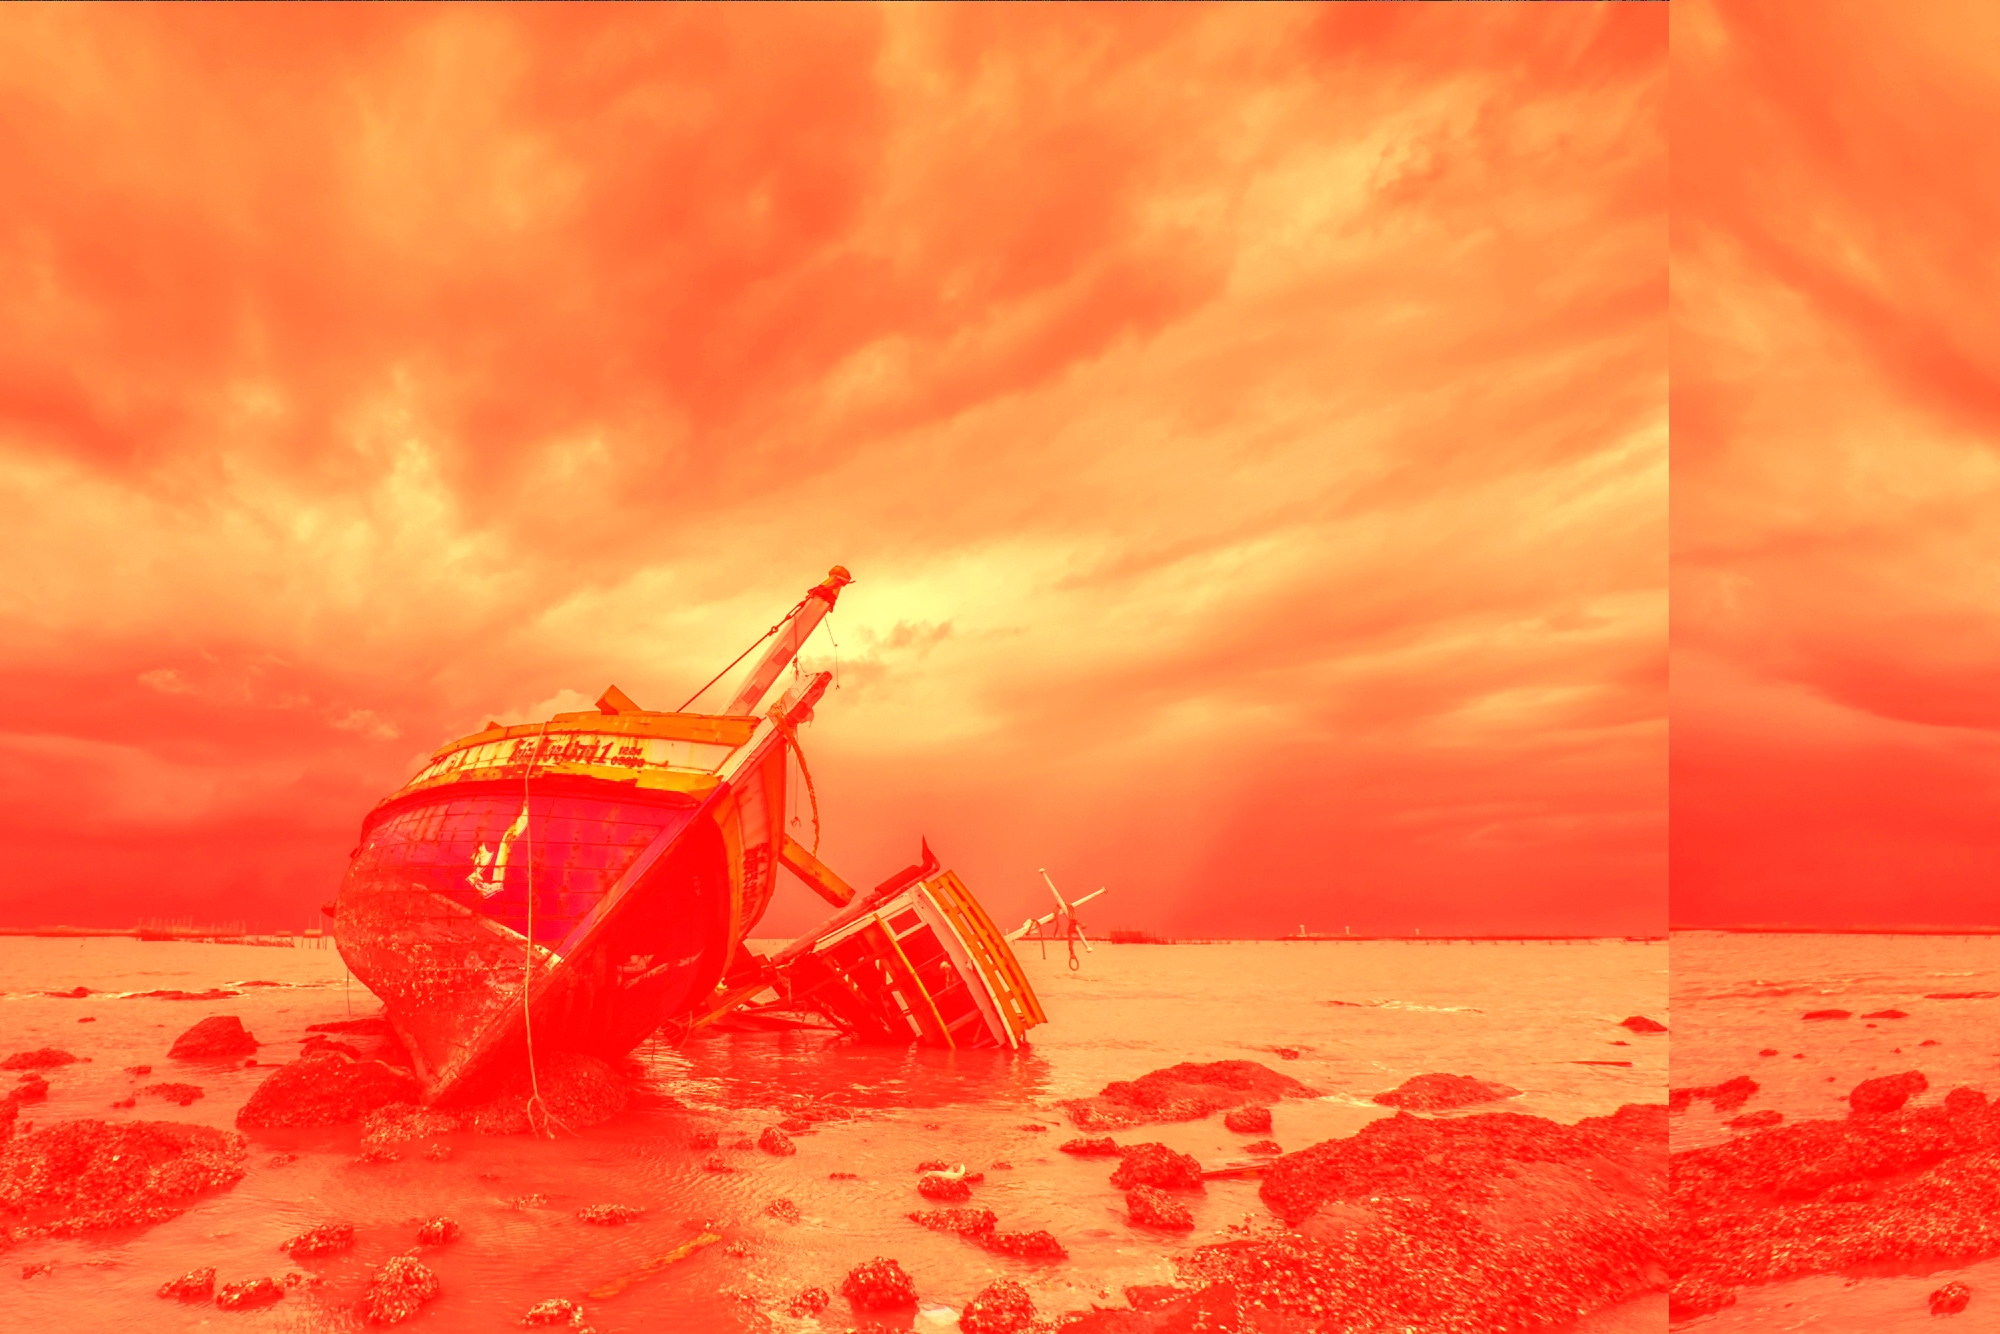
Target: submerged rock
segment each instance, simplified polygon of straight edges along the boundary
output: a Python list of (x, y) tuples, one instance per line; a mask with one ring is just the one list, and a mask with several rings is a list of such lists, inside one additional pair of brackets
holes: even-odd
[(982, 1208), (955, 1208), (913, 1212), (907, 1215), (913, 1221), (931, 1230), (973, 1237), (984, 1235), (993, 1231), (997, 1223), (996, 1215), (990, 1210)]
[(1228, 1060), (1209, 1063), (1184, 1063), (1150, 1072), (1132, 1081), (1114, 1081), (1093, 1098), (1066, 1100), (1061, 1104), (1079, 1130), (1113, 1130), (1139, 1124), (1196, 1120), (1243, 1103), (1270, 1103), (1288, 1097), (1313, 1096), (1313, 1091), (1298, 1081), (1251, 1060)]
[(37, 1128), (0, 1147), (0, 1218), (45, 1228), (53, 1235), (68, 1236), (104, 1229), (155, 1224), (177, 1216), (205, 1192), (230, 1186), (242, 1178), (246, 1147), (242, 1136), (205, 1127), (169, 1122), (77, 1120)]
[(42, 1048), (34, 1050), (15, 1053), (0, 1061), (0, 1070), (40, 1070), (77, 1062), (79, 1058), (68, 1052), (52, 1048)]
[(929, 1172), (918, 1180), (918, 1190), (924, 1197), (946, 1203), (962, 1202), (971, 1198), (970, 1186), (964, 1178), (940, 1172)]
[(1504, 1085), (1455, 1074), (1431, 1073), (1414, 1076), (1395, 1089), (1374, 1095), (1372, 1099), (1377, 1104), (1415, 1111), (1449, 1110), (1519, 1096), (1520, 1090)]
[(1808, 1021), (1820, 1021), (1843, 1020), (1851, 1018), (1851, 1012), (1843, 1009), (1831, 1008), (1803, 1013), (1802, 1019)]
[(250, 1309), (275, 1303), (284, 1297), (286, 1291), (279, 1282), (268, 1277), (225, 1284), (215, 1296), (216, 1306), (226, 1310)]
[(781, 1130), (775, 1126), (765, 1127), (759, 1137), (757, 1143), (764, 1152), (777, 1156), (788, 1156), (796, 1154), (797, 1150), (792, 1140)]
[(178, 1278), (169, 1280), (161, 1285), (157, 1291), (158, 1297), (189, 1302), (207, 1302), (214, 1293), (216, 1270), (213, 1266), (194, 1270)]
[(235, 1015), (207, 1017), (182, 1033), (170, 1047), (169, 1056), (176, 1059), (220, 1059), (254, 1054), (260, 1045)]
[(1633, 1015), (1621, 1021), (1621, 1026), (1636, 1033), (1654, 1034), (1668, 1032), (1667, 1026), (1642, 1015)]
[(1864, 1014), (1860, 1016), (1865, 1020), (1900, 1019), (1908, 1017), (1907, 1013), (1895, 1008), (1888, 1008)]
[(1268, 1156), (1279, 1155), (1283, 1153), (1282, 1147), (1275, 1141), (1269, 1139), (1250, 1143), (1244, 1147), (1244, 1152), (1251, 1155)]
[(421, 1089), (414, 1076), (378, 1061), (356, 1061), (340, 1053), (317, 1053), (279, 1067), (261, 1083), (235, 1117), (238, 1127), (260, 1129), (338, 1124), (355, 1121), (368, 1112), (396, 1102), (416, 1103)]
[(367, 1112), (361, 1119), (363, 1142), (372, 1145), (389, 1145), (456, 1132), (463, 1128), (461, 1118), (450, 1113), (406, 1103), (390, 1103)]
[(1127, 1191), (1126, 1196), (1129, 1220), (1132, 1224), (1174, 1230), (1191, 1230), (1195, 1225), (1189, 1209), (1160, 1190), (1150, 1186), (1138, 1185)]
[(1740, 1107), (1760, 1089), (1759, 1083), (1745, 1076), (1737, 1076), (1716, 1085), (1686, 1087), (1669, 1091), (1668, 1107), (1670, 1111), (1683, 1111), (1695, 1100), (1709, 1100), (1717, 1112), (1732, 1111)]
[[(510, 1074), (487, 1100), (461, 1109), (462, 1117), (472, 1130), (489, 1135), (534, 1133), (547, 1129), (543, 1114), (573, 1131), (603, 1123), (625, 1109), (631, 1092), (625, 1080), (607, 1062), (582, 1053), (538, 1052), (532, 1079), (525, 1065)], [(529, 1102), (538, 1087), (540, 1101), (531, 1117)]]
[(831, 1301), (831, 1295), (823, 1288), (816, 1286), (808, 1286), (800, 1291), (788, 1305), (788, 1312), (795, 1318), (814, 1316), (825, 1310)]
[(160, 1083), (143, 1087), (136, 1091), (140, 1094), (152, 1095), (181, 1106), (187, 1106), (204, 1096), (204, 1090), (198, 1086), (184, 1083)]
[(578, 1220), (594, 1226), (617, 1226), (631, 1223), (641, 1217), (643, 1211), (635, 1207), (619, 1204), (600, 1204), (587, 1207), (577, 1213)]
[(869, 1310), (885, 1310), (916, 1306), (917, 1292), (913, 1281), (893, 1258), (877, 1257), (859, 1264), (851, 1270), (843, 1282), (841, 1291), (855, 1306)]
[(959, 1328), (966, 1334), (1021, 1334), (1034, 1324), (1036, 1308), (1024, 1287), (1013, 1280), (1002, 1278), (983, 1288), (966, 1306), (959, 1317)]
[(567, 1327), (581, 1334), (592, 1334), (591, 1327), (585, 1323), (583, 1310), (580, 1306), (565, 1299), (554, 1298), (538, 1303), (529, 1309), (522, 1321), (523, 1325), (536, 1327), (555, 1326)]
[(1066, 1248), (1047, 1230), (1036, 1230), (1017, 1232), (1004, 1232), (995, 1230), (982, 1235), (981, 1244), (988, 1250), (1017, 1258), (1043, 1260), (1065, 1260), (1069, 1257)]
[(341, 1252), (352, 1248), (355, 1243), (355, 1226), (347, 1222), (332, 1222), (315, 1226), (281, 1243), (279, 1249), (295, 1258), (302, 1259)]
[(1931, 1293), (1928, 1299), (1929, 1308), (1933, 1315), (1955, 1314), (1965, 1309), (1971, 1297), (1971, 1289), (1962, 1282), (1954, 1281)]
[(1224, 1119), (1225, 1128), (1232, 1132), (1248, 1134), (1268, 1134), (1272, 1128), (1272, 1113), (1268, 1106), (1255, 1105), (1239, 1107), (1228, 1112)]
[(1059, 1151), (1076, 1156), (1119, 1156), (1123, 1151), (1110, 1136), (1101, 1137), (1079, 1137), (1067, 1141), (1058, 1146)]
[(360, 1301), (359, 1310), (369, 1324), (386, 1325), (400, 1323), (416, 1315), (421, 1306), (439, 1295), (440, 1285), (435, 1273), (415, 1258), (408, 1256), (396, 1256), (386, 1261), (372, 1278)]
[(1197, 1159), (1157, 1143), (1146, 1143), (1127, 1147), (1120, 1164), (1109, 1180), (1115, 1189), (1125, 1190), (1137, 1185), (1165, 1188), (1200, 1189), (1202, 1185), (1201, 1165)]
[(438, 1216), (427, 1220), (418, 1227), (416, 1239), (420, 1245), (443, 1245), (454, 1240), (460, 1235), (462, 1230), (459, 1224), (448, 1217)]
[(1734, 1129), (1758, 1129), (1780, 1124), (1784, 1119), (1784, 1113), (1775, 1110), (1767, 1109), (1742, 1115), (1729, 1120), (1724, 1124)]
[(1849, 1093), (1850, 1111), (1856, 1115), (1879, 1115), (1899, 1111), (1911, 1097), (1926, 1090), (1929, 1086), (1926, 1078), (1921, 1072), (1910, 1071), (1863, 1081)]

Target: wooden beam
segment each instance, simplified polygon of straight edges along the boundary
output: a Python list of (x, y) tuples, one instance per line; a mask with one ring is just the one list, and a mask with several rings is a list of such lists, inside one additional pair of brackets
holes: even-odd
[(779, 854), (779, 862), (798, 876), (818, 895), (837, 907), (847, 905), (854, 897), (855, 890), (802, 845), (788, 835), (784, 837)]

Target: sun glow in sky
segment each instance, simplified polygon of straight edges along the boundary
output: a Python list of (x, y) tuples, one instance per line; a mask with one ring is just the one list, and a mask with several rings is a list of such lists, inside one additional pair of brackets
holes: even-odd
[[(0, 26), (0, 831), (11, 850), (0, 921), (116, 924), (167, 914), (303, 925), (334, 892), (365, 811), (454, 735), (585, 703), (614, 681), (646, 707), (673, 707), (839, 561), (858, 578), (808, 656), (841, 676), (806, 736), (834, 867), (871, 883), (931, 845), (1007, 920), (1041, 904), (1040, 866), (1067, 888), (1112, 887), (1092, 921), (1194, 934), (1482, 929), (1643, 932), (1665, 922), (1667, 38), (1664, 6), (977, 7), (14, 8)], [(1829, 334), (1772, 314), (1807, 299), (1775, 282), (1700, 309), (1689, 336), (1782, 350), (1813, 419), (1772, 412), (1714, 356), (1692, 402), (1784, 417), (1799, 440), (1861, 429), (1852, 404), (1925, 423), (1926, 481), (1906, 486), (1855, 461), (1810, 482), (1960, 516), (1882, 576), (1935, 591), (1915, 617), (1946, 651), (1922, 679), (1870, 673), (1875, 624), (1787, 640), (1783, 658), (1854, 683), (1831, 700), (1746, 657), (1713, 606), (1770, 595), (1709, 549), (1774, 522), (1701, 499), (1690, 671), (1874, 727), (1938, 729), (1871, 703), (1888, 696), (1976, 714), (1992, 691), (1934, 573), (1991, 536), (1961, 522), (1992, 471), (1945, 379), (1913, 391), (1863, 316), (1884, 291), (1947, 306), (1962, 294), (1941, 251), (1894, 273), (1863, 243), (1838, 171), (1812, 158), (1796, 167), (1825, 230), (1749, 244), (1729, 209), (1774, 184), (1722, 172), (1683, 299), (1783, 258), (1840, 285), (1858, 314)], [(803, 927), (815, 902), (790, 885), (770, 924)], [(1979, 370), (1978, 313), (1964, 310), (1956, 366)], [(1758, 475), (1781, 490), (1803, 476), (1778, 455)], [(1788, 547), (1755, 568), (1827, 558)], [(1965, 255), (1992, 235), (1965, 214)]]

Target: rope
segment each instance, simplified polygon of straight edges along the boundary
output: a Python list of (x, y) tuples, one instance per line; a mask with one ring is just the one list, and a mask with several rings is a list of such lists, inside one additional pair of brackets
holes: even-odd
[(676, 712), (683, 711), (760, 645), (780, 629), (807, 604), (809, 597), (799, 602), (761, 636), (684, 702)]
[[(533, 770), (542, 752), (549, 722), (545, 719), (537, 738), (537, 743), (523, 776), (524, 815), (528, 815), (523, 831), (527, 846), (526, 867), (526, 947), (524, 955), (524, 977), (522, 994), (524, 1031), (531, 1087), (531, 1095), (524, 1110), (532, 1132), (555, 1138), (551, 1125), (563, 1125), (552, 1113), (540, 1096), (533, 1037), (530, 999), (535, 946), (533, 934), (534, 899), (534, 871), (530, 798), (530, 782)], [(539, 1106), (544, 1124), (535, 1126), (535, 1111)]]
[(786, 721), (779, 709), (774, 708), (769, 716), (789, 744), (798, 761), (810, 801), (814, 834), (811, 851), (816, 857), (821, 835), (820, 818), (815, 789), (801, 744), (794, 728)]

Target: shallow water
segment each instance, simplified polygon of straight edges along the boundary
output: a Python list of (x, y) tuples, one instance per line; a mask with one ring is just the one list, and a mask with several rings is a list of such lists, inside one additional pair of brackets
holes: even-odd
[[(639, 1331), (820, 1330), (820, 1321), (786, 1316), (784, 1304), (808, 1283), (834, 1290), (851, 1265), (875, 1255), (895, 1256), (917, 1281), (924, 1309), (901, 1328), (951, 1330), (960, 1306), (997, 1275), (1021, 1280), (1045, 1312), (1121, 1303), (1124, 1285), (1169, 1281), (1172, 1255), (1268, 1216), (1251, 1181), (1210, 1182), (1186, 1240), (1134, 1232), (1108, 1179), (1112, 1164), (1055, 1151), (1072, 1133), (1054, 1103), (1181, 1060), (1258, 1059), (1307, 1083), (1322, 1096), (1276, 1106), (1273, 1137), (1289, 1150), (1345, 1134), (1387, 1111), (1367, 1099), (1417, 1073), (1446, 1071), (1501, 1081), (1524, 1091), (1508, 1108), (1567, 1122), (1666, 1095), (1667, 1040), (1629, 1035), (1616, 1022), (1633, 1013), (1664, 1016), (1666, 947), (1636, 943), (1492, 945), (1242, 942), (1183, 946), (1100, 946), (1076, 972), (1028, 947), (1022, 959), (1051, 1019), (1022, 1054), (862, 1049), (815, 1034), (716, 1035), (635, 1052), (640, 1097), (614, 1122), (554, 1141), (450, 1135), (451, 1160), (431, 1163), (413, 1143), (394, 1164), (356, 1164), (356, 1129), (256, 1133), (246, 1179), (155, 1229), (17, 1246), (10, 1267), (54, 1261), (51, 1272), (10, 1284), (9, 1318), (23, 1328), (184, 1331), (222, 1322), (246, 1331), (359, 1329), (350, 1308), (375, 1264), (412, 1246), (418, 1220), (443, 1212), (465, 1227), (459, 1242), (424, 1253), (444, 1291), (410, 1327), (443, 1330), (514, 1328), (528, 1305), (549, 1297), (575, 1298), (712, 1226), (724, 1240), (585, 1310), (599, 1334)], [(377, 1012), (332, 951), (129, 941), (0, 939), (0, 1050), (57, 1046), (93, 1060), (49, 1071), (51, 1098), (22, 1123), (89, 1117), (192, 1121), (226, 1128), (265, 1070), (168, 1061), (174, 1036), (209, 1014), (237, 1014), (265, 1045), (260, 1061), (291, 1060), (307, 1024)], [(995, 1211), (1004, 1230), (1048, 1228), (1070, 1249), (1068, 1262), (1011, 1261), (914, 1225), (916, 1162), (934, 1156), (988, 1172), (972, 1203)], [(857, 1116), (796, 1137), (796, 1157), (721, 1151), (740, 1171), (713, 1175), (686, 1136), (694, 1128), (753, 1134), (777, 1119), (774, 1101), (801, 1092), (850, 1106)], [(177, 1306), (152, 1295), (164, 1279), (211, 1264), (222, 1282), (304, 1269), (326, 1283), (257, 1313)], [(1121, 1141), (1157, 1139), (1213, 1165), (1239, 1158), (1243, 1141), (1215, 1119), (1132, 1130)], [(294, 1263), (276, 1249), (284, 1238), (329, 1219), (358, 1224), (359, 1245), (324, 1262)], [(250, 980), (279, 982), (224, 1001), (44, 997), (46, 989), (197, 989)], [(1663, 1306), (1649, 1298), (1585, 1322), (1590, 1334), (1630, 1334), (1663, 1327)], [(129, 1112), (109, 1108), (133, 1086), (163, 1080), (199, 1083), (207, 1095), (185, 1109), (150, 1098)], [(610, 1230), (578, 1224), (575, 1210), (599, 1202), (642, 1206), (641, 1222)], [(779, 1196), (797, 1203), (804, 1220), (791, 1225), (763, 1212)], [(837, 1297), (824, 1328), (856, 1324)], [(507, 1201), (536, 1193), (547, 1205), (514, 1209)], [(135, 1081), (123, 1069), (141, 1062), (155, 1068)], [(1630, 1068), (1574, 1062), (1630, 1059)]]
[[(1761, 1087), (1741, 1111), (1778, 1110), (1789, 1120), (1846, 1117), (1848, 1092), (1863, 1079), (1915, 1069), (1924, 1073), (1931, 1087), (1910, 1105), (1936, 1102), (1960, 1084), (2000, 1094), (1994, 1059), (2000, 1056), (2000, 999), (1926, 999), (1939, 992), (2000, 991), (2000, 939), (1984, 937), (1744, 935), (1689, 931), (1672, 938), (1673, 1086), (1708, 1085), (1739, 1075), (1750, 1075)], [(1814, 1330), (1829, 1334), (1889, 1334), (1937, 1327), (1927, 1305), (1927, 1294), (1955, 1278), (1980, 1291), (2000, 1291), (2000, 1259), (1967, 1267), (1888, 1277), (1823, 1276), (1739, 1291), (1736, 1305), (1675, 1327), (1708, 1332)], [(1700, 1102), (1672, 1119), (1672, 1148), (1680, 1150), (1729, 1139), (1728, 1117)], [(2000, 1329), (2000, 1317), (1976, 1304), (1954, 1320), (1965, 1329)], [(1852, 1011), (1850, 1019), (1805, 1021), (1802, 1014), (1827, 1008)], [(1907, 1012), (1905, 1019), (1865, 1021), (1861, 1015), (1890, 1007)]]

